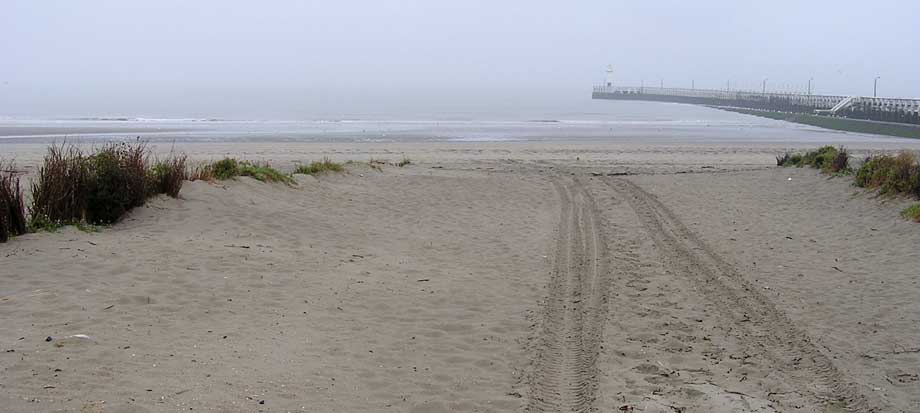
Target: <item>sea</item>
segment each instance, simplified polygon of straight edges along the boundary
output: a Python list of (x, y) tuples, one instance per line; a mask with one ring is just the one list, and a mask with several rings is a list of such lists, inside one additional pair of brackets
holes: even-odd
[(588, 99), (549, 109), (535, 110), (434, 113), (364, 113), (312, 116), (299, 119), (191, 118), (108, 115), (31, 117), (25, 116), (0, 116), (0, 144), (96, 141), (122, 140), (139, 138), (154, 142), (229, 142), (238, 141), (289, 142), (455, 142), (460, 143), (550, 141), (618, 141), (687, 144), (728, 144), (761, 143), (798, 145), (807, 144), (845, 144), (857, 142), (893, 143), (918, 141), (834, 131), (698, 106), (672, 103), (592, 100)]

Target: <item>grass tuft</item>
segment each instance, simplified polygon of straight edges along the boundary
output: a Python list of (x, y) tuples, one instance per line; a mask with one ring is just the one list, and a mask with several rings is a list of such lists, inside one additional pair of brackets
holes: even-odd
[(320, 161), (316, 161), (312, 162), (308, 165), (301, 165), (296, 168), (294, 173), (312, 175), (323, 174), (333, 172), (340, 172), (344, 171), (344, 166), (340, 163), (333, 162), (332, 160), (327, 157)]
[(162, 193), (174, 198), (177, 198), (184, 181), (189, 179), (189, 175), (187, 165), (187, 156), (184, 154), (179, 154), (171, 153), (165, 160), (161, 161), (157, 160), (151, 169), (149, 174), (151, 189), (152, 193)]
[(108, 224), (116, 222), (129, 210), (144, 204), (149, 195), (148, 188), (147, 166), (149, 153), (144, 142), (138, 142), (133, 144), (121, 143), (106, 145), (96, 153), (86, 158), (86, 165), (88, 170), (86, 183), (87, 193), (86, 200), (85, 221), (95, 224)]
[(87, 156), (76, 146), (64, 144), (50, 146), (38, 174), (32, 185), (33, 202), (29, 209), (29, 220), (26, 227), (28, 231), (53, 230), (65, 225), (102, 225), (117, 222), (128, 211), (144, 204), (149, 197), (162, 193), (176, 197), (186, 176), (186, 155), (172, 154), (164, 161), (150, 165), (150, 151), (145, 141), (137, 140), (129, 143), (108, 143)]
[(382, 166), (387, 164), (387, 162), (382, 160), (376, 159), (372, 157), (368, 160), (368, 164), (371, 168), (376, 170), (382, 172), (383, 169)]
[(825, 162), (823, 168), (826, 172), (834, 174), (850, 174), (852, 171), (849, 164), (850, 155), (847, 149), (841, 146), (834, 152), (828, 154), (828, 158)]
[(210, 172), (213, 177), (218, 180), (226, 180), (234, 178), (241, 175), (240, 164), (236, 159), (230, 158), (224, 158), (224, 159), (214, 162), (209, 166)]
[(207, 181), (222, 180), (227, 180), (242, 176), (248, 176), (263, 182), (279, 182), (287, 184), (295, 183), (291, 177), (279, 171), (264, 163), (258, 163), (247, 161), (239, 161), (233, 158), (224, 158), (224, 159), (196, 167), (189, 175), (189, 180), (203, 180)]
[(833, 174), (848, 174), (852, 171), (849, 165), (849, 161), (850, 155), (847, 149), (843, 147), (837, 148), (830, 146), (825, 146), (815, 150), (802, 153), (786, 153), (776, 156), (777, 166), (786, 166), (803, 167), (808, 166), (819, 169), (823, 172)]
[(30, 219), (28, 224), (30, 231), (35, 228), (44, 228), (56, 223), (77, 222), (84, 218), (88, 195), (87, 182), (88, 169), (85, 157), (81, 150), (74, 146), (63, 143), (59, 145), (51, 145), (48, 149), (42, 165), (39, 169), (37, 177), (32, 181), (32, 193), (33, 201), (29, 211)]
[(19, 174), (15, 169), (15, 165), (11, 162), (7, 164), (0, 162), (0, 243), (6, 242), (10, 237), (24, 234), (27, 230), (27, 226), (24, 203)]
[(787, 166), (787, 165), (790, 161), (792, 154), (789, 152), (785, 152), (784, 154), (775, 156), (776, 160), (776, 165), (779, 166)]
[(920, 204), (917, 204), (910, 206), (901, 211), (901, 216), (908, 220), (914, 221), (916, 222), (920, 222)]
[(260, 164), (244, 161), (240, 163), (239, 171), (241, 176), (248, 176), (263, 182), (279, 182), (287, 184), (293, 184), (294, 182), (293, 178), (265, 164)]
[(896, 155), (880, 155), (868, 157), (856, 172), (854, 185), (869, 189), (876, 189), (882, 194), (902, 194), (920, 197), (920, 162), (914, 152), (903, 151)]
[(199, 164), (192, 168), (191, 168), (188, 174), (188, 181), (204, 181), (211, 182), (216, 180), (211, 167), (211, 164)]
[(403, 167), (411, 164), (412, 163), (410, 159), (408, 157), (404, 156), (402, 160), (397, 163), (398, 168), (399, 167)]

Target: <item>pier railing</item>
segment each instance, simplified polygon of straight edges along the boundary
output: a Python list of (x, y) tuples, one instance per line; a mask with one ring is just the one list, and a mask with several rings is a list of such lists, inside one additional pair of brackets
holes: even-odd
[(850, 118), (902, 123), (920, 124), (920, 99), (862, 97), (806, 94), (802, 93), (779, 93), (730, 90), (620, 86), (594, 86), (592, 97), (596, 99), (632, 100), (656, 101), (734, 107), (795, 113), (832, 115)]

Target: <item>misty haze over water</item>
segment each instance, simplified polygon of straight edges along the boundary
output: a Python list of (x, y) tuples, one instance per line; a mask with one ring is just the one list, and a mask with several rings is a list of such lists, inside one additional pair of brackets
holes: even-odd
[(880, 77), (879, 91), (882, 96), (920, 96), (916, 75), (919, 2), (903, 1), (809, 1), (738, 2), (733, 0), (628, 2), (603, 0), (566, 3), (541, 1), (387, 2), (354, 1), (326, 2), (281, 0), (268, 3), (235, 1), (14, 1), (3, 1), (0, 24), (0, 115), (32, 118), (107, 117), (304, 120), (357, 118), (412, 119), (444, 119), (456, 114), (475, 114), (476, 119), (508, 118), (520, 113), (525, 118), (562, 116), (590, 95), (590, 85), (604, 81), (604, 67), (613, 64), (618, 84), (676, 87), (722, 88), (730, 81), (734, 88), (781, 91), (803, 91), (813, 77), (815, 94), (872, 95), (874, 78)]

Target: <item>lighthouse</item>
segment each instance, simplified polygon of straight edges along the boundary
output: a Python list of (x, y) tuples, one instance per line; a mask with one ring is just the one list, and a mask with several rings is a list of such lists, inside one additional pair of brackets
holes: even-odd
[(608, 65), (606, 69), (606, 71), (605, 86), (609, 88), (613, 86), (614, 76), (614, 72), (613, 67), (612, 65)]

